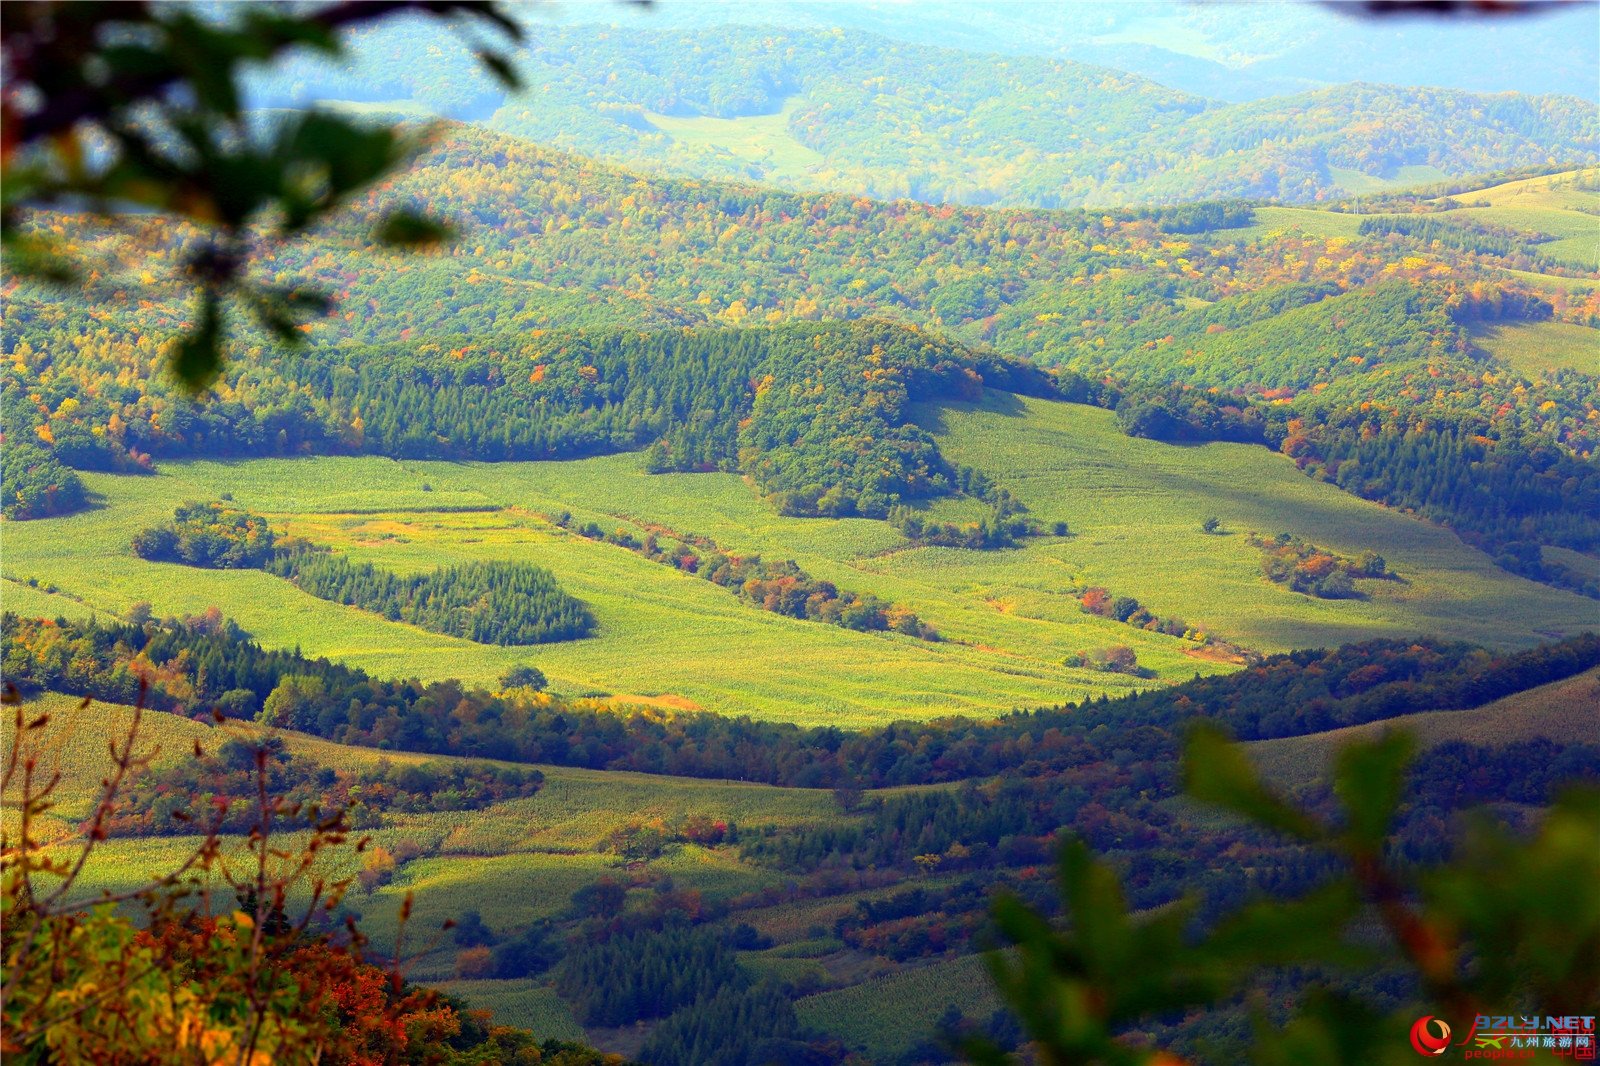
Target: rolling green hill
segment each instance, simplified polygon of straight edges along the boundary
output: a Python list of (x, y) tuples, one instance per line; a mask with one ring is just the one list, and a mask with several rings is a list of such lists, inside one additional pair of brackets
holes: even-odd
[[(990, 56), (839, 32), (788, 32), (727, 27), (719, 33), (719, 48), (704, 48), (700, 34), (572, 29), (542, 32), (524, 64), (531, 96), (511, 99), (489, 120), (492, 127), (635, 166), (700, 177), (744, 177), (794, 188), (857, 192), (877, 197), (1052, 207), (1181, 201), (1231, 196), (1313, 199), (1561, 158), (1587, 160), (1595, 150), (1595, 129), (1577, 98), (1485, 98), (1447, 90), (1350, 85), (1238, 104), (1219, 104), (1104, 67), (1033, 56)], [(604, 84), (590, 74), (608, 71)]]
[[(395, 816), (372, 834), (375, 844), (407, 855), (394, 881), (371, 892), (355, 890), (351, 901), (378, 950), (392, 949), (402, 897), (415, 891), (418, 905), (408, 935), (422, 953), (411, 963), (411, 976), (432, 981), (495, 1013), (503, 1023), (534, 1026), (545, 1037), (582, 1038), (582, 1031), (555, 993), (537, 979), (451, 982), (454, 950), (435, 933), (442, 921), (476, 909), (493, 930), (513, 930), (565, 908), (572, 892), (605, 876), (645, 885), (663, 876), (716, 902), (774, 883), (773, 875), (739, 859), (736, 849), (685, 848), (646, 864), (627, 865), (619, 856), (596, 853), (597, 844), (616, 827), (662, 819), (674, 822), (696, 816), (754, 827), (850, 823), (828, 792), (556, 767), (542, 768), (547, 784), (536, 796), (465, 814), (427, 813)], [(43, 736), (49, 764), (63, 772), (54, 810), (37, 834), (65, 849), (77, 846), (65, 820), (86, 817), (100, 796), (100, 782), (111, 767), (104, 742), (132, 720), (132, 708), (95, 704), (81, 710), (76, 699), (47, 694), (27, 706), (51, 716)], [(79, 888), (85, 895), (126, 889), (195, 846), (196, 838), (116, 838), (97, 844)], [(224, 738), (262, 736), (261, 728), (239, 722), (215, 727), (151, 710), (145, 713), (137, 751), (155, 755), (158, 767), (185, 758), (194, 742), (213, 748)], [(290, 732), (275, 731), (292, 753), (345, 770), (392, 762), (422, 762), (421, 756), (348, 747)], [(346, 848), (332, 848), (319, 869), (328, 876), (349, 876), (360, 860)], [(225, 840), (224, 855), (235, 858), (243, 840)], [(6, 796), (8, 830), (16, 817)], [(0, 738), (10, 741), (9, 717)]]
[[(0, 599), (6, 691), (0, 746), (39, 746), (54, 802), (40, 813), (9, 770), (0, 809), (8, 849), (38, 840), (75, 892), (18, 898), (143, 909), (146, 879), (178, 865), (205, 918), (152, 933), (202, 952), (283, 927), (268, 901), (327, 904), (314, 926), (483, 1009), (485, 1016), (666, 1066), (778, 1061), (929, 1063), (950, 1014), (1005, 1036), (1015, 1027), (981, 972), (1001, 894), (1082, 931), (1084, 896), (1053, 884), (1064, 838), (1109, 858), (1134, 919), (1173, 906), (1197, 929), (1247, 901), (1327, 888), (1325, 859), (1197, 801), (1246, 791), (1223, 752), (1199, 774), (1183, 753), (1201, 717), (1238, 737), (1319, 819), (1360, 828), (1374, 812), (1317, 786), (1342, 743), (1396, 726), (1415, 729), (1430, 757), (1393, 770), (1407, 797), (1382, 834), (1347, 833), (1360, 872), (1380, 834), (1397, 879), (1445, 855), (1470, 804), (1528, 826), (1572, 779), (1600, 780), (1600, 375), (1592, 359), (1600, 325), (1600, 123), (1587, 100), (1348, 84), (1229, 105), (1057, 55), (989, 55), (825, 29), (626, 33), (590, 25), (539, 34), (521, 62), (534, 92), (511, 103), (454, 77), (459, 56), (401, 25), (367, 39), (363, 64), (402, 77), (338, 83), (355, 113), (468, 116), (434, 128), (409, 164), (301, 239), (265, 242), (246, 267), (260, 285), (320, 287), (329, 305), (302, 322), (255, 322), (227, 295), (227, 363), (197, 398), (167, 366), (169, 337), (191, 327), (205, 231), (152, 215), (7, 214), (22, 238), (58, 238), (87, 268), (67, 281), (6, 276), (0, 339)], [(1196, 1060), (1241, 1058), (1245, 1003), (1293, 1004), (1312, 968), (1229, 988), (1224, 1006), (1138, 1020), (1137, 1037)], [(1098, 49), (1150, 48), (1174, 34), (1214, 68), (1258, 60), (1281, 26), (1219, 51), (1205, 22), (1157, 16), (1104, 23)], [(401, 203), (449, 217), (450, 237), (404, 258), (376, 248), (372, 228)], [(1401, 1019), (1406, 989), (1384, 965), (1327, 977), (1327, 990)], [(239, 871), (297, 860), (338, 884), (279, 892)], [(117, 734), (143, 716), (136, 768), (113, 806)], [(52, 961), (38, 983), (52, 999), (68, 967)]]
[(1557, 238), (1539, 247), (1542, 255), (1592, 271), (1600, 266), (1600, 229), (1594, 212), (1595, 195), (1600, 184), (1600, 172), (1589, 170), (1515, 180), (1456, 197), (1468, 205), (1444, 212), (1444, 216), (1466, 221), (1484, 221)]
[[(775, 514), (736, 474), (644, 474), (634, 453), (567, 462), (477, 464), (346, 458), (166, 464), (156, 476), (85, 475), (101, 505), (73, 516), (6, 525), (5, 594), (23, 609), (53, 614), (57, 603), (120, 615), (144, 600), (160, 615), (198, 614), (214, 604), (269, 646), (304, 648), (389, 677), (459, 678), (488, 685), (518, 662), (536, 662), (560, 691), (838, 726), (996, 711), (1148, 686), (1152, 681), (1062, 665), (1068, 656), (1126, 644), (1160, 682), (1228, 668), (1227, 658), (1197, 644), (1082, 613), (1075, 596), (1097, 584), (1225, 640), (1264, 652), (1423, 632), (1518, 647), (1592, 625), (1591, 602), (1508, 575), (1448, 533), (1304, 478), (1284, 456), (1248, 445), (1176, 446), (1122, 435), (1110, 412), (993, 392), (985, 403), (918, 408), (918, 415), (950, 458), (998, 478), (1047, 527), (1064, 520), (1072, 535), (1026, 538), (1017, 548), (993, 550), (916, 546), (882, 520), (795, 518)], [(288, 532), (403, 575), (476, 560), (512, 559), (543, 565), (596, 612), (596, 637), (538, 648), (505, 648), (442, 636), (310, 596), (261, 571), (203, 570), (137, 559), (129, 540), (187, 499), (215, 500), (225, 493)], [(578, 537), (547, 519), (564, 511), (609, 529), (705, 536), (727, 551), (796, 560), (811, 576), (909, 607), (941, 633), (938, 644), (893, 634), (860, 633), (764, 612), (719, 588), (615, 546)], [(1259, 552), (1244, 542), (1251, 531), (1293, 534), (1350, 556), (1376, 550), (1404, 580), (1374, 584), (1367, 599), (1325, 600), (1294, 593), (1261, 577)], [(970, 499), (932, 503), (929, 515), (961, 519)], [(1222, 535), (1204, 534), (1200, 522), (1213, 514), (1223, 521)]]

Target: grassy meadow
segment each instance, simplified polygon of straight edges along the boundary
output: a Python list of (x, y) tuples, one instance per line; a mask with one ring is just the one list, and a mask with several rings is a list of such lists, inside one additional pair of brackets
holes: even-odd
[(904, 1052), (909, 1044), (902, 1020), (908, 1017), (936, 1019), (953, 1003), (970, 1020), (985, 1022), (1002, 1006), (981, 956), (966, 956), (914, 968), (893, 975), (804, 998), (795, 1006), (801, 1022), (838, 1035), (849, 1044), (859, 1044), (879, 1054), (896, 1055)]
[[(1339, 644), (1371, 637), (1430, 633), (1502, 647), (1529, 644), (1593, 628), (1593, 602), (1508, 574), (1446, 530), (1365, 501), (1304, 476), (1284, 457), (1263, 448), (1236, 444), (1174, 445), (1122, 435), (1110, 411), (992, 393), (982, 405), (951, 405), (924, 410), (924, 423), (937, 430), (948, 458), (987, 469), (1043, 519), (1067, 518), (1073, 537), (1032, 542), (987, 574), (992, 584), (1009, 575), (1017, 612), (1045, 616), (1054, 598), (1047, 574), (1070, 572), (1119, 594), (1134, 595), (1159, 615), (1179, 617), (1252, 647), (1271, 650)], [(1260, 553), (1245, 541), (1249, 532), (1294, 534), (1347, 555), (1376, 550), (1404, 581), (1362, 583), (1365, 600), (1326, 600), (1305, 596), (1261, 578)], [(1219, 535), (1202, 533), (1201, 522), (1213, 514), (1221, 520)]]
[(802, 101), (790, 97), (778, 113), (730, 118), (702, 116), (675, 116), (646, 112), (649, 124), (684, 147), (723, 156), (750, 168), (764, 179), (803, 183), (814, 179), (815, 169), (826, 161), (821, 154), (797, 140), (788, 129), (789, 117)]
[(494, 1024), (525, 1028), (539, 1035), (541, 1039), (584, 1041), (587, 1035), (566, 1004), (552, 988), (537, 986), (522, 980), (474, 979), (437, 982), (435, 986), (475, 1008), (489, 1011)]
[[(1452, 198), (1469, 206), (1438, 212), (1438, 217), (1468, 223), (1484, 223), (1546, 237), (1532, 248), (1557, 264), (1589, 270), (1600, 268), (1600, 228), (1593, 213), (1600, 197), (1592, 186), (1600, 175), (1600, 170), (1589, 168), (1504, 183), (1485, 189), (1455, 193)], [(1289, 232), (1324, 238), (1355, 237), (1364, 218), (1393, 216), (1355, 214), (1309, 207), (1258, 207), (1253, 225), (1219, 232), (1225, 239), (1252, 238), (1275, 232)], [(1446, 176), (1427, 167), (1408, 167), (1394, 180), (1372, 179), (1353, 171), (1329, 170), (1354, 195), (1395, 191), (1446, 180)], [(1526, 279), (1560, 287), (1593, 287), (1594, 280), (1512, 271)]]
[(1588, 373), (1600, 372), (1600, 329), (1572, 323), (1545, 321), (1530, 323), (1509, 323), (1490, 325), (1475, 331), (1474, 338), (1478, 346), (1522, 374), (1530, 377), (1560, 370), (1573, 370)]
[(1537, 245), (1539, 253), (1567, 265), (1589, 270), (1600, 268), (1600, 228), (1592, 212), (1599, 197), (1593, 186), (1600, 177), (1600, 169), (1592, 168), (1514, 181), (1453, 197), (1471, 205), (1442, 213), (1444, 217), (1487, 222), (1557, 238)]
[(1600, 736), (1600, 669), (1594, 669), (1575, 676), (1515, 694), (1470, 710), (1434, 711), (1333, 730), (1317, 734), (1252, 742), (1247, 747), (1264, 776), (1286, 786), (1304, 787), (1326, 776), (1340, 747), (1353, 741), (1376, 736), (1393, 727), (1408, 729), (1416, 738), (1419, 751), (1450, 741), (1492, 746), (1540, 737), (1558, 740)]
[[(1219, 637), (1267, 652), (1424, 631), (1505, 647), (1531, 644), (1593, 625), (1589, 602), (1506, 574), (1447, 532), (1306, 479), (1282, 455), (1242, 445), (1175, 446), (1123, 436), (1109, 411), (993, 393), (985, 403), (921, 411), (951, 459), (987, 471), (1016, 493), (1045, 525), (1066, 520), (1072, 534), (1028, 539), (1018, 548), (995, 551), (913, 546), (885, 521), (787, 518), (776, 514), (735, 474), (645, 474), (631, 453), (567, 462), (502, 463), (402, 462), (374, 457), (167, 463), (156, 476), (84, 475), (97, 505), (76, 515), (5, 524), (5, 608), (46, 615), (123, 614), (144, 600), (160, 615), (196, 614), (216, 604), (262, 643), (349, 662), (377, 674), (491, 684), (510, 666), (533, 661), (559, 692), (848, 728), (898, 719), (988, 713), (1127, 691), (1153, 682), (1061, 665), (1069, 655), (1125, 643), (1162, 682), (1230, 668), (1194, 644), (1081, 613), (1074, 593), (1098, 584)], [(168, 520), (178, 503), (227, 497), (285, 530), (403, 575), (472, 560), (524, 560), (544, 566), (593, 610), (600, 626), (592, 639), (526, 647), (483, 646), (308, 596), (283, 579), (252, 570), (206, 570), (140, 560), (128, 545), (137, 531)], [(945, 638), (937, 644), (896, 634), (863, 633), (764, 612), (710, 583), (558, 527), (547, 518), (562, 511), (609, 528), (709, 536), (726, 550), (795, 560), (813, 576), (911, 608)], [(1320, 601), (1265, 582), (1245, 533), (1293, 533), (1344, 553), (1377, 550), (1406, 581), (1372, 583), (1368, 600)], [(970, 500), (932, 504), (936, 516), (970, 519)], [(1208, 514), (1223, 519), (1222, 535), (1205, 536), (1198, 526)]]

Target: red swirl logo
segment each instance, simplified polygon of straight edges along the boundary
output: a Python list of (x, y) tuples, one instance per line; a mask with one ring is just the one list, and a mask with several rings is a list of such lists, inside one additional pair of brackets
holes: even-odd
[(1429, 1057), (1442, 1055), (1449, 1046), (1451, 1031), (1450, 1026), (1441, 1019), (1430, 1016), (1423, 1016), (1414, 1023), (1410, 1031), (1411, 1045), (1418, 1054)]

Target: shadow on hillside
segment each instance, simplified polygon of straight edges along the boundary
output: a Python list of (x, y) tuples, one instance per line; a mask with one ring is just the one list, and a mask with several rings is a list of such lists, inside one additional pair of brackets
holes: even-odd
[(919, 402), (912, 407), (910, 419), (930, 433), (941, 434), (948, 430), (946, 416), (951, 411), (968, 412), (978, 411), (1016, 418), (1025, 417), (1027, 410), (1020, 397), (1013, 393), (986, 388), (983, 400), (976, 402), (948, 399), (939, 399)]

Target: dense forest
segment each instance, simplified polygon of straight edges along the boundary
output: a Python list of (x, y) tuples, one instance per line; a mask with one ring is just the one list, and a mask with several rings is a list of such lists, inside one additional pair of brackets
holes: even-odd
[(152, 527), (135, 535), (130, 546), (140, 558), (207, 568), (264, 568), (281, 554), (292, 554), (293, 549), (286, 550), (276, 545), (277, 537), (263, 517), (217, 503), (188, 503), (176, 507), (171, 525)]
[(596, 622), (586, 606), (563, 590), (549, 570), (532, 564), (500, 561), (465, 563), (405, 577), (382, 570), (369, 563), (353, 564), (346, 557), (324, 551), (285, 556), (269, 568), (314, 596), (376, 612), (391, 620), (407, 622), (422, 628), (483, 643), (525, 645), (581, 638), (592, 631)]
[(89, 502), (82, 482), (75, 472), (63, 465), (51, 451), (13, 439), (6, 442), (0, 462), (0, 483), (5, 517), (16, 519), (44, 518), (53, 515), (70, 513), (83, 507)]
[[(743, 470), (787, 513), (882, 516), (899, 499), (958, 492), (961, 484), (926, 432), (910, 421), (909, 404), (935, 398), (975, 398), (986, 385), (1048, 396), (1092, 395), (1088, 384), (888, 323), (869, 321), (728, 331), (654, 332), (591, 330), (476, 345), (472, 354), (400, 345), (292, 355), (259, 371), (277, 379), (273, 389), (253, 394), (269, 406), (221, 401), (202, 406), (150, 404), (124, 418), (107, 398), (67, 405), (75, 423), (104, 421), (85, 464), (92, 469), (137, 468), (152, 456), (300, 454), (306, 451), (374, 453), (404, 458), (542, 459), (567, 458), (652, 445), (646, 459), (651, 470)], [(268, 395), (289, 396), (293, 407), (279, 407)]]

